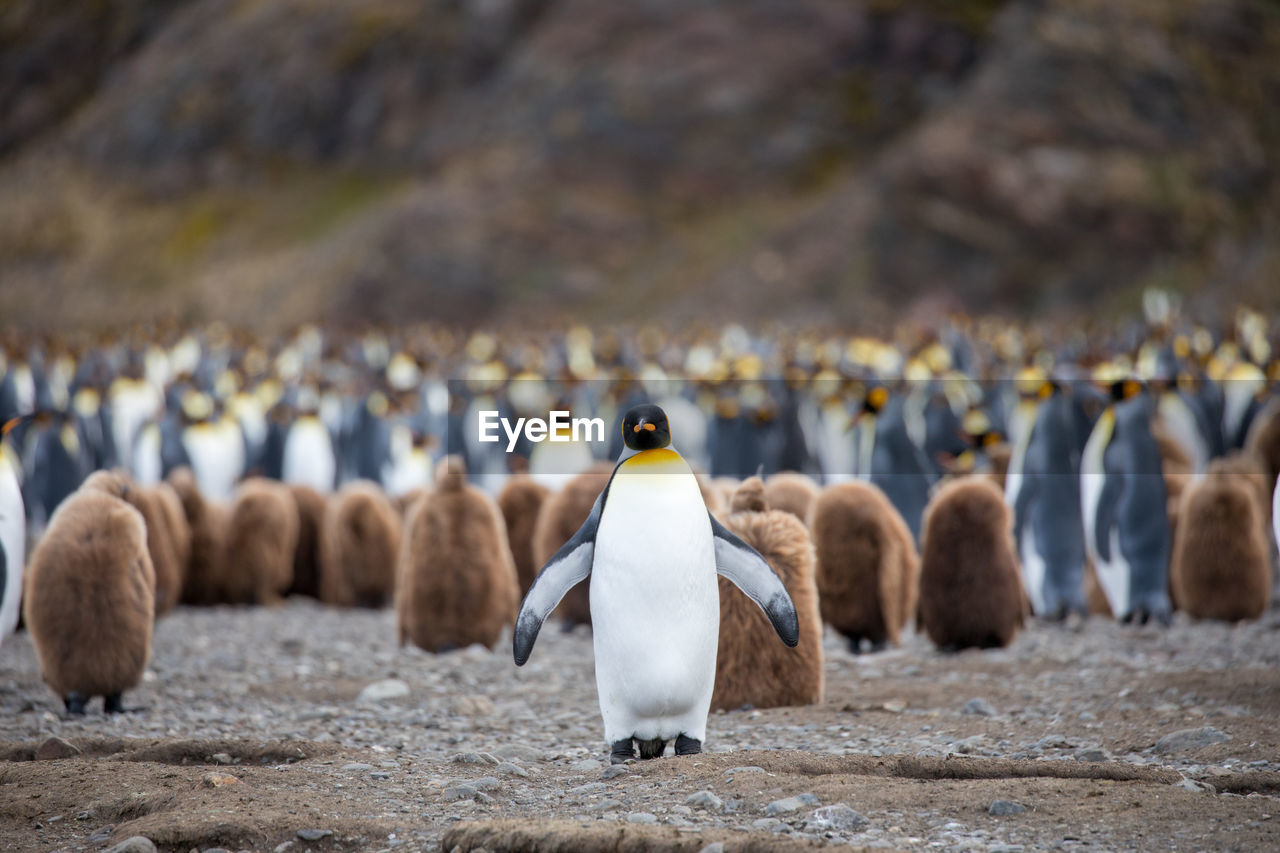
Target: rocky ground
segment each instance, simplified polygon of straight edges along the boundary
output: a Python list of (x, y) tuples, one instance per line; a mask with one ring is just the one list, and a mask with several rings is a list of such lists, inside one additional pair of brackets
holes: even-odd
[(440, 656), (396, 648), (391, 612), (342, 611), (295, 599), (282, 608), (181, 609), (158, 624), (153, 660), (143, 685), (125, 696), (135, 713), (67, 719), (40, 677), (29, 637), (20, 633), (0, 650), (0, 849), (99, 850), (142, 835), (166, 850), (467, 850), (703, 849), (720, 841), (726, 850), (789, 850), (836, 844), (904, 849), (1041, 850), (1274, 849), (1280, 828), (1280, 611), (1239, 627), (1179, 620), (1169, 629), (1123, 627), (1095, 618), (1076, 630), (1036, 623), (1007, 650), (943, 655), (914, 635), (900, 649), (858, 658), (827, 634), (827, 699), (821, 706), (713, 714), (704, 755), (609, 767), (597, 712), (589, 631), (544, 632), (527, 667), (514, 668), (505, 641), (494, 654), (478, 647)]

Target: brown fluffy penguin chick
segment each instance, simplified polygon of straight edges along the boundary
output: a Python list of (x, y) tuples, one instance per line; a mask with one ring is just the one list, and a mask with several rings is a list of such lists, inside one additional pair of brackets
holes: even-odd
[(821, 703), (823, 694), (822, 624), (814, 573), (815, 561), (814, 548), (805, 525), (790, 512), (771, 509), (766, 504), (767, 489), (758, 477), (746, 479), (736, 492), (725, 526), (763, 556), (782, 580), (796, 608), (799, 621), (799, 644), (793, 649), (778, 643), (773, 627), (757, 605), (725, 578), (719, 578), (720, 624), (712, 709), (733, 709), (748, 705), (761, 708)]
[(508, 480), (499, 494), (497, 500), (504, 521), (507, 538), (516, 568), (521, 596), (527, 593), (542, 563), (535, 563), (533, 544), (533, 537), (540, 510), (550, 494), (550, 490), (535, 481), (528, 474), (514, 474)]
[(764, 488), (764, 500), (771, 509), (789, 512), (803, 522), (807, 522), (813, 504), (816, 500), (820, 490), (811, 477), (795, 472), (780, 472), (769, 477)]
[(397, 511), (403, 520), (407, 521), (408, 516), (414, 505), (428, 494), (428, 489), (418, 487), (410, 490), (392, 499)]
[(1179, 511), (1180, 523), (1174, 542), (1170, 567), (1171, 590), (1178, 606), (1194, 618), (1233, 621), (1259, 618), (1270, 604), (1271, 580), (1270, 550), (1257, 483), (1250, 479), (1263, 480), (1263, 474), (1243, 473), (1228, 460), (1214, 460), (1203, 478), (1188, 487), (1183, 495)]
[(482, 491), (467, 484), (461, 457), (446, 458), (437, 487), (428, 498), (417, 503), (411, 511), (400, 547), (396, 595), (399, 643), (411, 642), (427, 651), (440, 652), (479, 643), (493, 649), (506, 626), (514, 623), (519, 596), (517, 576), (502, 516), (496, 503)]
[[(533, 537), (533, 553), (536, 569), (540, 570), (559, 548), (565, 544), (587, 519), (596, 499), (608, 483), (613, 468), (606, 463), (600, 463), (570, 480), (561, 491), (548, 497), (539, 514)], [(591, 624), (589, 596), (589, 583), (583, 581), (569, 590), (554, 613), (568, 625)]]
[[(1259, 461), (1263, 469), (1269, 491), (1280, 476), (1280, 398), (1275, 398), (1256, 416), (1250, 427), (1245, 444), (1246, 450)], [(1267, 517), (1271, 515), (1270, 493), (1267, 502)]]
[(397, 510), (379, 486), (367, 481), (354, 481), (346, 485), (331, 497), (320, 532), (319, 592), (321, 601), (339, 606), (382, 607), (390, 601), (394, 588), (394, 576), (402, 525)]
[(926, 507), (923, 524), (919, 611), (921, 628), (939, 648), (1003, 647), (1013, 639), (1024, 620), (1025, 598), (1014, 550), (1011, 515), (998, 488), (985, 476), (972, 476), (944, 484)]
[(293, 575), (293, 564), (298, 538), (299, 518), (289, 489), (277, 481), (255, 476), (237, 484), (233, 499), (227, 538), (223, 599), (231, 603), (277, 604), (289, 590)]
[(160, 514), (166, 525), (169, 539), (175, 556), (178, 573), (178, 584), (174, 590), (172, 598), (175, 603), (181, 600), (181, 594), (191, 553), (191, 532), (179, 496), (169, 483), (163, 481), (151, 487), (152, 492), (160, 509)]
[(177, 469), (170, 474), (168, 482), (179, 498), (190, 533), (190, 552), (181, 597), (183, 604), (210, 605), (220, 603), (224, 582), (226, 541), (230, 517), (229, 508), (221, 503), (206, 500), (199, 490), (191, 470), (185, 467)]
[(830, 486), (822, 491), (815, 502), (810, 523), (817, 557), (816, 579), (822, 618), (848, 639), (850, 649), (857, 655), (864, 639), (876, 650), (891, 641), (897, 644), (901, 630), (914, 610), (914, 592), (919, 561), (908, 527), (880, 489), (868, 483), (851, 481)]
[(170, 528), (170, 524), (163, 498), (156, 489), (139, 487), (135, 485), (125, 495), (125, 500), (141, 514), (145, 524), (147, 547), (155, 576), (155, 614), (157, 618), (167, 613), (177, 604), (181, 591), (183, 568)]
[(25, 619), (41, 665), (43, 677), (71, 713), (83, 713), (89, 698), (103, 695), (106, 712), (122, 711), (121, 693), (139, 683), (150, 654), (155, 598), (155, 579), (143, 516), (123, 498), (131, 489), (123, 473), (101, 471), (94, 474), (58, 508), (27, 566), (24, 607)]
[(293, 570), (289, 593), (319, 598), (319, 538), (327, 507), (327, 501), (321, 493), (306, 485), (294, 484), (288, 487), (293, 500), (298, 522), (297, 542), (293, 557)]

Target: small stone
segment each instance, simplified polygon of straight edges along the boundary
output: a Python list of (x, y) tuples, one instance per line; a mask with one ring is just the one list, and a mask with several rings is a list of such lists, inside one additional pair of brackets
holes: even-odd
[(690, 795), (683, 800), (685, 805), (710, 811), (719, 811), (723, 809), (723, 802), (720, 797), (708, 790), (703, 790)]
[(1215, 787), (1208, 783), (1188, 778), (1184, 778), (1174, 786), (1193, 792), (1216, 794), (1217, 792)]
[(149, 839), (143, 836), (132, 836), (107, 849), (104, 853), (156, 853), (157, 849), (154, 843)]
[(600, 778), (603, 780), (609, 780), (626, 775), (630, 772), (626, 765), (612, 765), (602, 770)]
[(527, 770), (509, 761), (503, 761), (497, 767), (497, 772), (507, 775), (515, 776), (523, 778), (529, 778), (530, 774)]
[(470, 781), (470, 785), (480, 791), (488, 791), (493, 790), (501, 786), (500, 780), (493, 776), (486, 776)]
[(1212, 726), (1208, 726), (1200, 728), (1179, 730), (1161, 737), (1155, 744), (1155, 752), (1160, 753), (1178, 752), (1200, 748), (1224, 742), (1230, 739), (1227, 734)]
[(815, 806), (819, 804), (819, 799), (810, 792), (774, 801), (766, 805), (765, 814), (772, 817), (795, 812), (806, 806)]
[(273, 853), (288, 853), (297, 846), (295, 841), (289, 840), (282, 843), (273, 848)]
[(495, 708), (493, 702), (486, 697), (478, 695), (455, 697), (451, 703), (451, 710), (456, 715), (475, 717), (493, 715)]
[(369, 773), (369, 777), (372, 779), (381, 781), (391, 779), (391, 774), (386, 771), (374, 771)]
[(698, 853), (725, 853), (726, 848), (724, 842), (713, 842), (703, 847)]
[(500, 758), (518, 760), (528, 763), (547, 760), (544, 751), (522, 744), (507, 744), (494, 749), (493, 753)]
[(627, 821), (631, 823), (650, 825), (656, 824), (658, 820), (654, 814), (645, 812), (630, 813), (627, 817)]
[(442, 794), (442, 799), (446, 802), (453, 802), (468, 799), (475, 799), (479, 793), (478, 789), (470, 785), (461, 784), (452, 786), (446, 787)]
[(410, 689), (407, 683), (399, 679), (392, 678), (371, 683), (362, 690), (357, 698), (357, 702), (379, 702), (391, 699), (404, 697), (410, 695)]
[(1088, 711), (1083, 711), (1078, 715), (1078, 719), (1083, 722), (1092, 722), (1097, 720), (1097, 717), (1095, 713)]
[(326, 829), (301, 829), (296, 832), (297, 837), (303, 841), (314, 842), (334, 835), (334, 831)]
[(867, 819), (858, 812), (845, 804), (840, 803), (815, 809), (806, 820), (805, 829), (809, 833), (830, 831), (844, 833), (851, 832), (868, 823)]
[(1076, 760), (1084, 762), (1105, 762), (1111, 760), (1111, 755), (1107, 750), (1097, 747), (1089, 747), (1078, 750), (1075, 754)]
[(603, 766), (602, 762), (594, 759), (583, 759), (572, 763), (568, 769), (578, 772), (593, 772), (601, 770)]
[(93, 843), (99, 843), (107, 840), (114, 829), (114, 825), (107, 825), (96, 830), (88, 836), (86, 840)]
[(230, 775), (215, 773), (204, 774), (200, 783), (202, 787), (209, 788), (219, 788), (241, 783), (239, 779)]
[(353, 762), (344, 765), (340, 768), (342, 772), (363, 772), (373, 770), (373, 765), (365, 763)]
[(230, 765), (234, 763), (234, 759), (227, 753), (215, 753), (210, 758), (211, 762), (220, 765)]
[(479, 765), (496, 765), (500, 763), (498, 758), (489, 753), (479, 752), (466, 752), (453, 755), (450, 759), (452, 763)]
[(598, 813), (602, 813), (619, 807), (623, 804), (619, 800), (606, 798), (591, 807), (590, 811)]
[(993, 705), (986, 700), (981, 698), (972, 698), (966, 702), (962, 709), (963, 714), (983, 716), (994, 716), (997, 712)]
[(50, 737), (42, 743), (36, 752), (35, 759), (39, 761), (63, 759), (82, 754), (82, 750), (64, 739), (57, 737)]
[(567, 793), (578, 795), (580, 796), (588, 794), (601, 792), (607, 789), (603, 782), (590, 782), (579, 786), (569, 789)]
[(1026, 806), (1014, 802), (1002, 800), (995, 800), (990, 805), (988, 809), (988, 814), (994, 816), (1004, 816), (1025, 813), (1027, 810)]

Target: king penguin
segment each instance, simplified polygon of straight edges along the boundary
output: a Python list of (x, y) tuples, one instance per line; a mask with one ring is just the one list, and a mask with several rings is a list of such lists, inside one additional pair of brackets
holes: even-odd
[(1088, 440), (1082, 458), (1081, 498), (1086, 547), (1114, 616), (1121, 621), (1144, 623), (1152, 617), (1167, 625), (1171, 609), (1167, 588), (1172, 536), (1167, 511), (1167, 496), (1158, 447), (1150, 429), (1154, 403), (1135, 380), (1125, 380), (1113, 383), (1112, 395), (1116, 402), (1101, 415)]
[(760, 606), (785, 644), (794, 647), (800, 638), (797, 612), (781, 580), (760, 554), (726, 529), (707, 510), (691, 467), (672, 447), (668, 418), (661, 408), (647, 403), (628, 410), (622, 425), (624, 447), (606, 488), (602, 491), (585, 523), (542, 569), (521, 605), (513, 638), (514, 661), (519, 667), (528, 659), (542, 623), (569, 589), (589, 577), (596, 675), (601, 712), (613, 764), (635, 757), (635, 741), (644, 759), (661, 757), (667, 741), (674, 738), (676, 755), (701, 753), (715, 680), (719, 622), (718, 573), (731, 581)]
[(18, 623), (23, 576), (26, 523), (23, 500), (18, 477), (20, 466), (16, 455), (4, 437), (16, 422), (16, 418), (4, 426), (4, 433), (0, 435), (0, 646), (15, 629)]
[(1020, 560), (1023, 581), (1035, 615), (1061, 621), (1070, 614), (1087, 615), (1084, 591), (1085, 544), (1081, 515), (1080, 455), (1070, 399), (1058, 383), (1045, 380), (1038, 390), (1032, 425), (1012, 457), (1005, 487), (1006, 501), (1014, 513), (1014, 539)]

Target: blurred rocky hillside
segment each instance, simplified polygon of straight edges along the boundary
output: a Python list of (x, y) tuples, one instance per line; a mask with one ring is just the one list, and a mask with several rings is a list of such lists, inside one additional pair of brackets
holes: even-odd
[(0, 6), (0, 319), (30, 325), (101, 324), (165, 313), (257, 323), (430, 317), (496, 322), (570, 310), (595, 318), (799, 317), (867, 324), (921, 306), (1037, 312), (1124, 307), (1144, 285), (1164, 284), (1210, 306), (1225, 294), (1275, 305), (1280, 286), (1280, 7), (1270, 0), (861, 0), (84, 0), (12, 0)]

